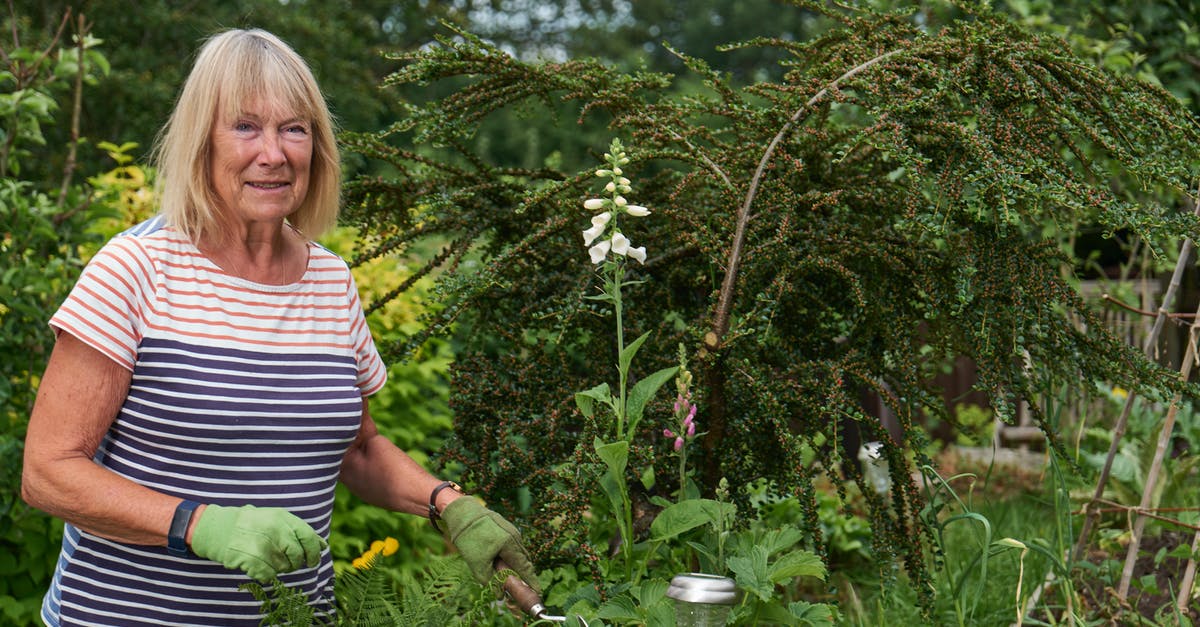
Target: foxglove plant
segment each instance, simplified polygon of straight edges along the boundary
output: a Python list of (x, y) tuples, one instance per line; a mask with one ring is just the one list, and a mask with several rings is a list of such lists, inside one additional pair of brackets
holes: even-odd
[(651, 333), (647, 332), (626, 345), (624, 336), (622, 287), (633, 284), (625, 280), (627, 263), (630, 258), (641, 264), (646, 261), (646, 247), (634, 245), (621, 229), (625, 217), (641, 218), (650, 215), (650, 209), (629, 204), (625, 196), (632, 191), (631, 183), (622, 170), (630, 161), (620, 141), (614, 138), (604, 158), (607, 166), (596, 170), (597, 177), (609, 179), (604, 188), (607, 196), (584, 201), (583, 208), (598, 212), (591, 218), (591, 227), (583, 231), (583, 239), (592, 264), (598, 265), (602, 283), (600, 293), (589, 298), (611, 304), (615, 313), (618, 385), (615, 395), (606, 382), (576, 395), (576, 402), (582, 413), (590, 419), (594, 418), (598, 407), (607, 407), (612, 416), (613, 442), (606, 442), (598, 435), (593, 442), (594, 450), (608, 468), (600, 483), (616, 512), (621, 535), (621, 547), (627, 574), (632, 575), (632, 510), (626, 479), (630, 443), (635, 435), (646, 404), (677, 371), (677, 367), (665, 368), (642, 378), (630, 389), (628, 384), (630, 366), (634, 356)]
[(687, 468), (688, 445), (698, 436), (703, 434), (697, 433), (695, 420), (698, 409), (692, 398), (691, 390), (692, 374), (687, 368), (687, 359), (685, 347), (679, 344), (679, 365), (675, 381), (677, 394), (673, 410), (673, 416), (675, 420), (675, 430), (664, 428), (663, 436), (673, 440), (672, 448), (678, 458), (679, 488), (677, 495), (677, 502), (682, 502), (690, 496)]

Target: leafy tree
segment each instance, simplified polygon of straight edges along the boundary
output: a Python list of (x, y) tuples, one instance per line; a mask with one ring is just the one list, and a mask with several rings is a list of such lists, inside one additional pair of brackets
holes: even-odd
[[(393, 167), (394, 178), (362, 178), (349, 187), (353, 215), (377, 239), (364, 258), (385, 255), (432, 236), (447, 243), (433, 260), (447, 308), (428, 321), (431, 334), (457, 323), (463, 347), (453, 368), (457, 448), (452, 455), (503, 509), (526, 513), (536, 531), (533, 542), (544, 563), (572, 562), (601, 549), (578, 541), (588, 497), (577, 474), (596, 468), (584, 447), (601, 428), (576, 414), (572, 395), (593, 382), (597, 365), (614, 363), (604, 312), (586, 298), (594, 278), (579, 237), (591, 214), (579, 202), (593, 194), (594, 176), (588, 171), (494, 160), (473, 144), (489, 118), (510, 107), (577, 113), (557, 120), (600, 121), (630, 147), (633, 196), (654, 212), (636, 239), (652, 251), (627, 292), (625, 327), (629, 338), (651, 330), (636, 378), (670, 365), (676, 343), (683, 342), (695, 367), (708, 489), (724, 475), (736, 486), (764, 477), (808, 502), (805, 519), (819, 547), (813, 480), (818, 470), (855, 453), (838, 449), (836, 429), (847, 416), (883, 441), (882, 428), (860, 410), (855, 388), (874, 389), (900, 419), (905, 441), (883, 451), (895, 481), (889, 503), (868, 493), (877, 556), (902, 561), (924, 594), (922, 506), (911, 476), (925, 436), (913, 420), (920, 414), (948, 417), (927, 376), (926, 354), (967, 355), (980, 364), (980, 384), (1001, 416), (1011, 419), (1017, 399), (1037, 398), (1035, 391), (1106, 379), (1140, 382), (1148, 390), (1177, 390), (1184, 384), (1109, 333), (1059, 271), (1069, 261), (1041, 226), (1081, 220), (1135, 233), (1151, 245), (1197, 232), (1197, 220), (1178, 209), (1199, 164), (1191, 157), (1200, 129), (1179, 101), (1155, 86), (1089, 65), (1059, 39), (1029, 32), (984, 7), (958, 6), (955, 20), (934, 26), (913, 11), (876, 12), (797, 1), (802, 13), (820, 16), (829, 29), (805, 42), (781, 38), (755, 40), (784, 58), (781, 77), (741, 87), (697, 57), (680, 56), (705, 88), (677, 94), (671, 75), (644, 71), (627, 73), (596, 61), (522, 62), (464, 31), (440, 38), (438, 46), (396, 57), (400, 67), (388, 84), (450, 83), (457, 91), (422, 105), (408, 105), (406, 120), (380, 134), (349, 136), (350, 146)], [(657, 489), (670, 489), (671, 469), (655, 463), (670, 444), (657, 437), (669, 408), (650, 404), (630, 465), (655, 467)], [(443, 146), (454, 157), (432, 158), (418, 147)], [(393, 353), (421, 344), (420, 333)]]
[[(224, 27), (263, 28), (280, 36), (308, 60), (341, 126), (353, 130), (379, 129), (391, 123), (397, 112), (390, 99), (378, 97), (378, 84), (390, 67), (380, 55), (381, 50), (410, 49), (427, 42), (440, 19), (463, 23), (451, 5), (417, 0), (290, 0), (240, 0), (236, 2), (191, 2), (115, 0), (95, 4), (80, 0), (51, 0), (21, 7), (13, 19), (27, 39), (47, 40), (53, 35), (66, 8), (85, 15), (97, 36), (110, 42), (108, 58), (113, 69), (96, 87), (105, 97), (86, 100), (80, 129), (84, 137), (111, 138), (138, 143), (141, 163), (174, 104), (178, 90), (203, 39)], [(62, 153), (51, 152), (45, 161), (47, 170), (61, 169)], [(61, 145), (64, 130), (60, 129), (47, 140), (50, 146)]]

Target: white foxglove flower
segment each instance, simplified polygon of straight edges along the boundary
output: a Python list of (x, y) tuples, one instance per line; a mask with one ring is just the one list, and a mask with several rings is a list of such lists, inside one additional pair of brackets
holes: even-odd
[(595, 173), (597, 177), (607, 177), (613, 174), (611, 170), (605, 169), (598, 169)]
[(626, 255), (629, 249), (630, 242), (622, 233), (618, 232), (611, 237), (611, 249), (615, 254)]
[(642, 206), (634, 205), (627, 205), (625, 208), (626, 213), (632, 216), (637, 217), (643, 217), (649, 215), (650, 211), (646, 208)]
[(589, 210), (598, 210), (603, 208), (605, 200), (597, 198), (592, 198), (594, 199), (589, 199), (584, 202), (584, 207)]
[(604, 240), (589, 248), (588, 251), (593, 264), (598, 264), (604, 261), (610, 248), (611, 244), (609, 240)]
[(605, 187), (605, 191), (612, 193), (616, 190), (616, 185), (612, 182), (610, 181)]
[(628, 186), (632, 183), (631, 182), (628, 178), (623, 177), (619, 177), (616, 182), (620, 185), (624, 186)]
[(603, 234), (606, 225), (602, 224), (593, 224), (592, 228), (582, 231), (583, 235), (585, 246), (590, 246), (594, 240)]
[(623, 174), (622, 170), (618, 167), (616, 167), (611, 170), (611, 174), (619, 177)]
[(604, 212), (594, 216), (591, 220), (593, 226), (599, 225), (603, 226), (608, 224), (612, 217), (612, 212)]
[(616, 196), (613, 201), (617, 207), (623, 207), (627, 205), (627, 201), (624, 197), (620, 196)]
[(636, 260), (644, 265), (646, 257), (646, 251), (644, 245), (643, 247), (629, 248), (627, 252), (627, 256)]

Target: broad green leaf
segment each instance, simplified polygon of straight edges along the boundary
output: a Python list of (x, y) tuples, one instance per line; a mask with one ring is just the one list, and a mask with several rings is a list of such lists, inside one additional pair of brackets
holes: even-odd
[(635, 601), (629, 595), (622, 595), (608, 601), (601, 606), (597, 614), (602, 619), (613, 621), (640, 623), (641, 622)]
[(752, 593), (763, 601), (770, 601), (774, 594), (774, 583), (770, 578), (767, 563), (767, 551), (761, 547), (755, 546), (745, 553), (728, 558), (727, 565), (734, 574), (738, 587)]
[(755, 543), (767, 550), (769, 556), (791, 548), (803, 540), (803, 533), (798, 529), (792, 526), (787, 526), (782, 528), (769, 531), (754, 540)]
[(628, 345), (622, 348), (619, 355), (619, 366), (621, 372), (628, 372), (629, 366), (637, 352), (641, 346), (649, 336), (651, 332), (646, 332)]
[(644, 408), (647, 403), (658, 391), (662, 386), (674, 376), (678, 370), (678, 366), (672, 366), (658, 371), (638, 381), (631, 391), (627, 400), (626, 413), (628, 424), (629, 434), (635, 433), (636, 426), (643, 416)]
[(611, 405), (612, 401), (612, 397), (607, 383), (602, 383), (586, 391), (577, 393), (575, 396), (576, 403), (580, 410), (586, 417), (591, 418), (594, 416), (594, 405), (597, 401)]
[(827, 604), (816, 604), (803, 601), (789, 603), (788, 609), (792, 616), (799, 621), (795, 624), (802, 625), (810, 625), (813, 627), (834, 627), (834, 615), (832, 610)]
[(651, 540), (665, 541), (703, 525), (716, 522), (719, 510), (707, 504), (711, 503), (720, 505), (715, 501), (703, 499), (685, 501), (669, 506), (659, 513), (651, 524)]
[(623, 478), (628, 459), (629, 442), (622, 440), (610, 443), (605, 443), (598, 437), (594, 439), (594, 448), (596, 452), (608, 467), (610, 471)]
[(826, 566), (817, 555), (805, 550), (798, 550), (785, 554), (769, 566), (769, 575), (771, 580), (776, 583), (781, 583), (796, 577), (814, 577), (824, 581), (826, 576)]

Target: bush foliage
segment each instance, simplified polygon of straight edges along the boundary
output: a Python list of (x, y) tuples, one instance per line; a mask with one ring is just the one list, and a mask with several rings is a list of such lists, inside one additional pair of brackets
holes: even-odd
[[(456, 439), (448, 456), (507, 513), (526, 516), (542, 564), (594, 562), (605, 547), (578, 544), (589, 482), (565, 470), (589, 467), (583, 447), (598, 431), (576, 412), (572, 395), (615, 361), (606, 312), (587, 299), (596, 280), (579, 237), (591, 214), (580, 206), (595, 182), (591, 171), (561, 167), (562, 155), (546, 153), (541, 169), (488, 161), (474, 134), (506, 108), (587, 128), (600, 123), (629, 147), (637, 201), (655, 214), (637, 239), (652, 251), (644, 266), (631, 271), (625, 326), (631, 337), (651, 330), (635, 379), (670, 365), (679, 341), (689, 347), (704, 438), (699, 462), (709, 491), (724, 476), (736, 487), (764, 478), (806, 502), (805, 524), (820, 547), (813, 481), (816, 471), (855, 454), (839, 445), (839, 428), (850, 419), (874, 439), (888, 439), (878, 421), (862, 412), (858, 391), (877, 392), (902, 424), (904, 442), (884, 449), (893, 477), (911, 477), (925, 436), (916, 421), (924, 414), (950, 419), (938, 393), (929, 382), (926, 355), (967, 355), (980, 365), (980, 385), (1001, 417), (1011, 418), (1018, 399), (1036, 399), (1035, 391), (1093, 380), (1135, 381), (1149, 393), (1179, 388), (1176, 378), (1109, 334), (1061, 271), (1072, 264), (1056, 236), (1079, 222), (1135, 234), (1165, 258), (1175, 237), (1197, 235), (1199, 222), (1181, 208), (1195, 170), (1196, 123), (1163, 89), (1087, 64), (1060, 39), (1031, 33), (983, 7), (957, 5), (957, 18), (936, 30), (911, 11), (883, 13), (798, 1), (795, 8), (824, 25), (823, 34), (805, 42), (762, 38), (728, 47), (768, 47), (783, 52), (783, 78), (739, 87), (684, 51), (674, 51), (704, 87), (678, 92), (676, 76), (620, 71), (595, 61), (524, 63), (466, 32), (454, 31), (423, 51), (393, 56), (399, 67), (387, 83), (452, 86), (450, 95), (407, 105), (407, 118), (382, 133), (347, 137), (351, 149), (391, 165), (394, 175), (359, 179), (349, 186), (350, 214), (373, 237), (362, 260), (390, 254), (432, 237), (444, 245), (425, 270), (436, 274), (444, 308), (427, 320), (427, 329), (390, 348), (402, 356), (432, 335), (455, 327), (463, 346), (452, 369)], [(920, 585), (928, 536), (919, 521), (920, 498), (913, 482), (900, 479), (887, 502), (870, 495), (875, 555), (902, 562)], [(652, 404), (631, 455), (657, 471), (641, 483), (663, 494), (672, 474), (661, 432), (671, 408)], [(582, 162), (597, 163), (607, 140)]]

